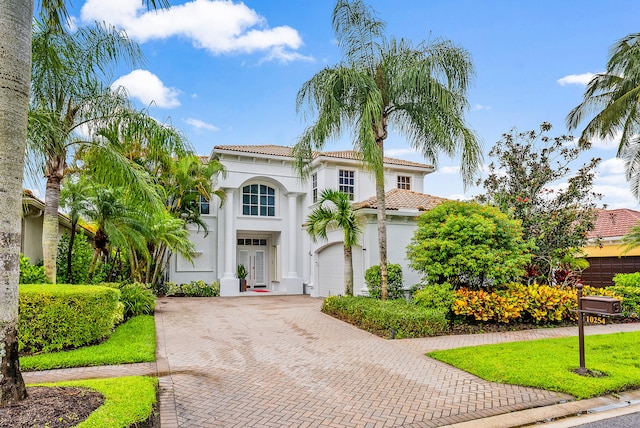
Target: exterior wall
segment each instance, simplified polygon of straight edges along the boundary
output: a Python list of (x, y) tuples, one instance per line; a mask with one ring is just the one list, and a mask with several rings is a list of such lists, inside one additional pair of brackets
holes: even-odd
[[(318, 260), (321, 250), (332, 245), (342, 245), (342, 233), (337, 231), (331, 233), (327, 242), (313, 243), (302, 226), (314, 203), (312, 199), (312, 180), (300, 181), (287, 157), (259, 155), (241, 152), (214, 154), (227, 170), (226, 176), (219, 176), (213, 188), (224, 190), (227, 197), (223, 206), (218, 208), (218, 199), (210, 203), (211, 214), (205, 218), (210, 230), (206, 238), (202, 231), (190, 231), (195, 245), (194, 265), (176, 255), (172, 258), (169, 275), (171, 281), (181, 283), (202, 279), (207, 282), (220, 281), (222, 296), (240, 295), (239, 282), (235, 275), (238, 262), (238, 239), (257, 237), (267, 240), (268, 276), (266, 287), (273, 291), (295, 294), (305, 293), (318, 297)], [(313, 166), (313, 172), (317, 174), (318, 195), (326, 188), (338, 189), (338, 173), (340, 169), (353, 170), (355, 179), (354, 200), (362, 200), (375, 196), (375, 182), (372, 174), (361, 169), (356, 161), (331, 158), (331, 162), (324, 159)], [(378, 264), (377, 235), (376, 219), (374, 214), (365, 228), (362, 245), (354, 249), (354, 293), (366, 294), (364, 271), (372, 265)], [(404, 249), (415, 227), (415, 221), (397, 220), (408, 213), (390, 216), (389, 235), (395, 237), (389, 243), (389, 261), (395, 263), (401, 263), (407, 288), (417, 282), (415, 274), (407, 268)], [(264, 184), (276, 190), (275, 215), (271, 217), (242, 215), (242, 188), (250, 184)], [(396, 188), (398, 175), (411, 176), (411, 191), (423, 192), (424, 169), (397, 166), (385, 169), (385, 186), (387, 191)]]

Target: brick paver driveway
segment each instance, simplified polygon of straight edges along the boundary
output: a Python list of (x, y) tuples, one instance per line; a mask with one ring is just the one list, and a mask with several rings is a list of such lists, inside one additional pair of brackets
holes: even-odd
[[(303, 296), (259, 296), (251, 297), (200, 299), (163, 299), (159, 301), (156, 314), (159, 325), (159, 371), (162, 364), (167, 372), (161, 374), (161, 404), (163, 408), (163, 428), (171, 426), (190, 427), (433, 427), (531, 407), (548, 405), (570, 397), (559, 394), (530, 388), (490, 383), (426, 357), (415, 341), (384, 340), (320, 313), (321, 300)], [(174, 418), (166, 417), (175, 408)]]

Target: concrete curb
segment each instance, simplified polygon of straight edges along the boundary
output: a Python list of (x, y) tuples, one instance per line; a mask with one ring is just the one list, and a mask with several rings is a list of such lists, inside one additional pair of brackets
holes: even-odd
[(447, 428), (511, 428), (535, 425), (556, 428), (571, 427), (585, 423), (636, 412), (640, 410), (640, 389), (619, 394), (614, 394), (582, 400), (513, 412), (481, 419), (445, 426)]

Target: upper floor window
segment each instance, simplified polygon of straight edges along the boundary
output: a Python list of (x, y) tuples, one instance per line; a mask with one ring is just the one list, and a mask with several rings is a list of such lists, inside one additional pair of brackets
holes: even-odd
[(338, 190), (348, 195), (350, 200), (354, 200), (355, 188), (355, 172), (350, 170), (339, 170), (339, 185)]
[(275, 189), (272, 188), (266, 185), (258, 184), (252, 184), (243, 187), (242, 198), (242, 211), (243, 215), (258, 216), (275, 216)]
[(411, 190), (411, 177), (409, 176), (398, 176), (397, 179), (397, 187), (398, 189)]
[(312, 199), (313, 203), (317, 202), (318, 198), (318, 190), (317, 173), (313, 173), (312, 176)]
[(201, 195), (199, 195), (199, 208), (200, 214), (202, 214), (206, 215), (210, 214), (210, 204), (209, 200), (205, 197)]

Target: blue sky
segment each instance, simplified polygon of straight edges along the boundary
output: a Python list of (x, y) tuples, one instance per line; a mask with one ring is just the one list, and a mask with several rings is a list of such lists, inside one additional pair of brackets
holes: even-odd
[[(114, 78), (115, 84), (125, 86), (141, 108), (150, 105), (150, 113), (159, 120), (168, 121), (184, 132), (199, 154), (209, 154), (214, 145), (263, 144), (293, 145), (305, 126), (305, 118), (295, 110), (295, 95), (303, 84), (324, 66), (337, 64), (342, 59), (331, 28), (332, 0), (298, 1), (248, 0), (244, 2), (204, 0), (185, 1), (171, 0), (172, 9), (149, 13), (139, 0), (76, 0), (71, 11), (76, 26), (89, 24), (96, 20), (109, 22), (125, 30), (130, 37), (139, 42), (146, 57), (146, 63), (139, 70), (124, 70)], [(468, 50), (474, 62), (476, 73), (469, 95), (470, 109), (466, 116), (469, 124), (479, 136), (486, 152), (507, 132), (514, 127), (521, 131), (537, 129), (543, 120), (553, 124), (552, 136), (567, 133), (564, 123), (567, 113), (581, 101), (585, 85), (591, 75), (604, 70), (609, 49), (613, 43), (627, 34), (639, 31), (640, 2), (626, 1), (513, 0), (495, 1), (459, 0), (368, 0), (386, 23), (387, 34), (412, 40), (416, 44), (423, 40), (445, 38)], [(615, 159), (616, 142), (596, 142), (595, 147), (582, 158), (602, 157), (595, 189), (604, 194), (609, 208), (640, 208), (628, 189), (621, 160)], [(452, 198), (470, 197), (481, 192), (477, 187), (464, 191), (459, 175), (457, 159), (440, 156), (437, 172), (425, 177), (425, 193)], [(424, 163), (419, 154), (411, 151), (400, 137), (392, 134), (386, 141), (387, 155)], [(346, 134), (343, 139), (327, 144), (327, 150), (350, 149), (350, 139)]]

